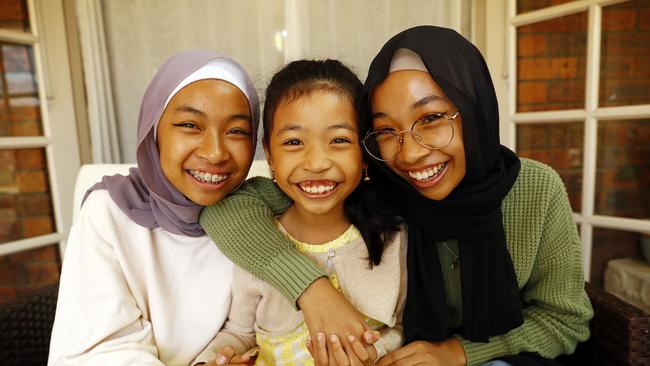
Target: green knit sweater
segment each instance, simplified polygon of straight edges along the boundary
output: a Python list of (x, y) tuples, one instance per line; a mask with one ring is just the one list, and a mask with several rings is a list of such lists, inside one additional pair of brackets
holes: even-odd
[[(462, 343), (470, 366), (477, 365), (500, 356), (525, 352), (536, 352), (548, 358), (573, 352), (577, 343), (589, 337), (588, 322), (594, 314), (584, 289), (580, 243), (564, 186), (559, 176), (549, 166), (527, 159), (521, 159), (521, 171), (515, 184), (502, 204), (503, 220), (509, 249), (514, 265), (524, 305), (524, 324), (504, 335), (492, 337), (488, 343), (482, 343), (467, 341), (458, 336)], [(240, 266), (275, 286), (289, 299), (295, 301), (311, 282), (323, 274), (307, 259), (300, 254), (274, 226), (273, 217), (287, 209), (292, 204), (270, 180), (263, 178), (253, 178), (245, 183), (236, 193), (217, 204), (204, 208), (199, 222), (227, 256)], [(457, 241), (437, 244), (452, 324), (462, 324), (460, 273), (458, 266), (451, 268), (452, 261), (457, 252)]]

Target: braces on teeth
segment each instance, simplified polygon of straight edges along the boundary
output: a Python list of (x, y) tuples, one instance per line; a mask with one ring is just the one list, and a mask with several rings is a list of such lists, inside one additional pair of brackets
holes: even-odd
[(193, 170), (188, 170), (189, 173), (195, 178), (200, 181), (208, 183), (218, 183), (226, 179), (228, 175), (221, 175), (204, 172)]

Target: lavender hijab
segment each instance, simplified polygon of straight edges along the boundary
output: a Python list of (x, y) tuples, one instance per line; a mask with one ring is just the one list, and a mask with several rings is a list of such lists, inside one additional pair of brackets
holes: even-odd
[(165, 108), (173, 96), (185, 86), (198, 80), (217, 79), (227, 81), (240, 89), (248, 100), (252, 116), (254, 131), (253, 143), (255, 147), (259, 117), (259, 108), (258, 97), (251, 79), (244, 69), (232, 59), (225, 55), (207, 50), (194, 50), (177, 54), (162, 65), (146, 89), (140, 108), (137, 133), (138, 141), (136, 154), (137, 168), (131, 168), (127, 176), (117, 175), (105, 177), (86, 192), (86, 198), (91, 191), (99, 189), (107, 189), (112, 199), (125, 214), (138, 225), (148, 228), (159, 227), (174, 234), (198, 237), (206, 234), (198, 223), (201, 206), (193, 202), (172, 186), (161, 170), (159, 153), (156, 141), (156, 128)]

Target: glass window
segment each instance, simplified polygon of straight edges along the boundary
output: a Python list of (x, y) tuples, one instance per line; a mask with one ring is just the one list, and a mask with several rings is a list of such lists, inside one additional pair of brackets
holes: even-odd
[(34, 63), (32, 46), (20, 45), (0, 42), (0, 64), (1, 68), (0, 79), (0, 137), (13, 136), (37, 136), (43, 134), (42, 123)]
[(646, 0), (635, 0), (603, 8), (602, 17), (601, 64), (599, 99), (600, 106), (612, 106), (642, 104), (650, 103), (650, 2)]
[(38, 236), (55, 232), (55, 222), (52, 207), (48, 178), (47, 166), (44, 148), (33, 149), (0, 150), (0, 243)]
[(642, 234), (635, 232), (617, 230), (600, 228), (593, 228), (593, 244), (591, 264), (591, 275), (590, 282), (603, 288), (605, 271), (607, 267), (607, 262), (613, 259), (626, 258), (642, 259), (642, 254), (640, 248), (640, 243)]
[(606, 121), (600, 121), (598, 127), (598, 144), (596, 182), (595, 214), (646, 219), (650, 219), (650, 118), (642, 120)]
[(46, 285), (55, 283), (59, 280), (60, 270), (60, 258), (58, 245), (49, 245), (41, 248), (29, 250), (14, 254), (0, 257), (0, 272), (2, 275), (0, 278), (0, 303), (8, 302), (16, 298), (38, 289)]
[(543, 8), (561, 4), (566, 3), (573, 0), (517, 0), (517, 12), (520, 13), (529, 12), (534, 10), (538, 10)]
[(0, 29), (4, 29), (16, 31), (30, 32), (30, 27), (27, 3), (27, 0), (2, 0), (0, 3)]
[(585, 90), (586, 50), (587, 28), (587, 13), (581, 13), (519, 27), (517, 31), (517, 112), (572, 109), (584, 108)]
[(583, 157), (584, 126), (583, 122), (565, 122), (557, 123), (522, 124), (517, 126), (517, 154), (521, 157), (527, 157), (544, 163), (554, 168), (561, 177), (565, 185), (573, 211), (579, 212), (581, 208)]

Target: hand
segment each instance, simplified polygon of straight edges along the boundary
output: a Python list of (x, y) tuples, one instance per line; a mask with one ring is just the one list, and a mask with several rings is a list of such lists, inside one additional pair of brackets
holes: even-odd
[(367, 345), (355, 336), (349, 335), (346, 347), (335, 334), (328, 337), (326, 343), (324, 334), (318, 333), (317, 338), (313, 344), (308, 340), (306, 344), (308, 349), (312, 355), (316, 366), (330, 366), (334, 365), (351, 366), (357, 366), (372, 365), (378, 357), (377, 349), (372, 345)]
[(348, 301), (342, 294), (333, 287), (325, 277), (322, 277), (313, 282), (303, 293), (298, 300), (298, 304), (302, 310), (306, 324), (312, 339), (317, 340), (317, 334), (322, 333), (328, 336), (333, 335), (337, 335), (339, 340), (343, 340), (344, 347), (349, 347), (347, 339), (348, 335), (352, 335), (358, 338), (362, 338), (367, 344), (373, 344), (379, 337), (379, 333), (369, 328), (365, 322), (363, 317)]
[(219, 365), (246, 365), (251, 364), (251, 358), (248, 352), (242, 355), (237, 355), (234, 349), (229, 346), (225, 346), (219, 350), (216, 357), (214, 361), (207, 364), (206, 366)]
[(415, 341), (392, 352), (381, 358), (375, 365), (379, 366), (396, 365), (400, 366), (420, 364), (450, 366), (466, 366), (467, 362), (463, 347), (457, 338), (453, 337), (442, 342), (436, 343), (421, 341)]

